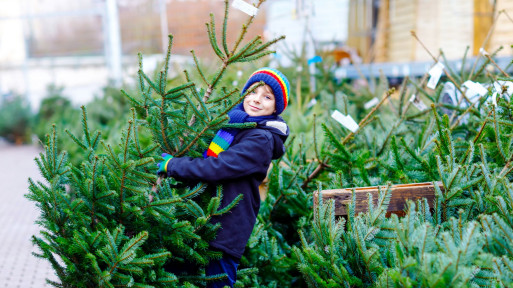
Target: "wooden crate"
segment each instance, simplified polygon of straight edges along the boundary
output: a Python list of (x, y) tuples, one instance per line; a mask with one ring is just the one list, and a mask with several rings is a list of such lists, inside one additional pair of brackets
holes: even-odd
[[(400, 184), (391, 186), (392, 194), (389, 206), (387, 212), (401, 212), (405, 210), (407, 200), (415, 201), (419, 199), (426, 198), (431, 209), (433, 206), (435, 196), (435, 190), (433, 182), (426, 182), (424, 183)], [(345, 189), (323, 190), (321, 191), (323, 203), (324, 202), (332, 198), (335, 202), (335, 215), (340, 216), (348, 215), (347, 206), (351, 201), (352, 197), (352, 188), (343, 188)], [(371, 186), (373, 187), (362, 187), (354, 188), (356, 201), (355, 209), (355, 213), (366, 212), (368, 207), (368, 193), (372, 194), (374, 204), (376, 204), (379, 198), (379, 193), (378, 186)], [(317, 209), (319, 193), (317, 190), (314, 194), (314, 209)], [(442, 182), (436, 182), (435, 185), (438, 185), (443, 192)], [(387, 186), (379, 186), (382, 189), (387, 189)]]

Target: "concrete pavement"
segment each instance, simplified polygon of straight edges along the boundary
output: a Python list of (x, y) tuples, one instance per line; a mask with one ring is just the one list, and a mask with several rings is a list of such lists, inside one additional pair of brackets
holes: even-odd
[(46, 283), (45, 278), (58, 281), (49, 262), (34, 257), (31, 253), (38, 248), (32, 245), (31, 236), (38, 234), (41, 228), (34, 223), (40, 214), (34, 203), (22, 196), (28, 192), (28, 178), (30, 177), (34, 180), (43, 180), (33, 159), (38, 156), (40, 149), (34, 146), (14, 146), (4, 143), (0, 143), (0, 261), (0, 288), (7, 287), (11, 288), (52, 287)]

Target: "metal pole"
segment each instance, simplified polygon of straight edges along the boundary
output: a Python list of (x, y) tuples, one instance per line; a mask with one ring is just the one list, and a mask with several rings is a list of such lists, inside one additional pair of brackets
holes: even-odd
[(28, 59), (30, 55), (29, 51), (30, 49), (30, 43), (32, 34), (31, 27), (32, 22), (31, 13), (29, 6), (26, 1), (23, 1), (23, 12), (27, 17), (24, 22), (21, 18), (22, 23), (24, 38), (24, 46), (25, 54), (23, 58), (23, 75), (25, 87), (25, 91), (24, 96), (26, 100), (30, 101), (31, 97), (30, 89), (31, 85), (30, 86), (29, 66)]
[(122, 67), (121, 58), (122, 54), (119, 21), (117, 5), (116, 0), (106, 0), (106, 8), (107, 36), (108, 45), (107, 46), (108, 51), (106, 54), (108, 55), (107, 60), (109, 66), (110, 76), (113, 81), (115, 86), (120, 86), (122, 82)]
[(160, 17), (161, 33), (162, 49), (163, 53), (167, 53), (168, 39), (169, 31), (168, 27), (167, 10), (166, 1), (168, 0), (159, 0), (160, 8)]

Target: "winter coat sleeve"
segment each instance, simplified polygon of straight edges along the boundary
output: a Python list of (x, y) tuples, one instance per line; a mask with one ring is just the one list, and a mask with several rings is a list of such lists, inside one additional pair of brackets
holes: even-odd
[(266, 173), (272, 157), (274, 143), (271, 134), (260, 129), (250, 129), (238, 143), (232, 145), (225, 151), (219, 154), (218, 158), (212, 157), (204, 158), (176, 157), (170, 160), (167, 167), (168, 176), (176, 178), (209, 182), (214, 182), (232, 179), (246, 176), (255, 173)]

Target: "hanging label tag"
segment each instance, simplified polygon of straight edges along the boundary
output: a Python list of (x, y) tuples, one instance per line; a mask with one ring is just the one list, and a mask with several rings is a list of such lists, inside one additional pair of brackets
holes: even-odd
[(498, 92), (494, 92), (492, 96), (492, 101), (495, 107), (497, 107), (497, 98)]
[(364, 109), (368, 109), (372, 107), (373, 107), (379, 103), (379, 99), (376, 97), (374, 97), (374, 98), (364, 104)]
[(431, 70), (427, 73), (431, 76), (428, 82), (427, 87), (431, 89), (435, 89), (438, 82), (443, 72), (444, 66), (442, 63), (438, 62), (431, 68)]
[(513, 94), (513, 82), (507, 81), (495, 81), (493, 84), (494, 90), (501, 94), (503, 94), (503, 88), (504, 90), (504, 91), (508, 96)]
[(317, 103), (317, 101), (314, 97), (307, 105), (306, 108), (309, 108), (313, 106)]
[(258, 8), (254, 7), (253, 5), (249, 4), (242, 0), (234, 0), (232, 3), (232, 7), (236, 8), (245, 13), (251, 16), (256, 16), (257, 12), (258, 12)]
[(333, 118), (340, 123), (345, 127), (351, 131), (353, 133), (357, 131), (359, 127), (358, 125), (353, 119), (350, 115), (345, 116), (337, 110), (336, 110), (332, 113), (331, 117)]
[(347, 72), (345, 68), (339, 68), (335, 70), (335, 77), (338, 79), (345, 79), (347, 76)]
[(477, 95), (481, 96), (479, 97), (486, 95), (488, 92), (488, 90), (479, 83), (469, 80), (465, 82), (462, 85), (468, 88), (467, 92), (466, 93), (469, 98), (470, 99), (475, 98), (472, 96)]
[(410, 66), (408, 65), (403, 65), (402, 68), (402, 72), (403, 76), (409, 76), (410, 74)]
[(394, 77), (400, 76), (399, 75), (399, 68), (398, 66), (394, 66), (393, 65), (392, 70), (391, 72)]
[(480, 48), (479, 51), (479, 53), (483, 55), (484, 56), (490, 55), (489, 54), (484, 48)]
[(424, 104), (422, 100), (417, 98), (415, 94), (412, 94), (412, 95), (409, 100), (419, 111), (425, 111), (427, 108), (428, 107)]

